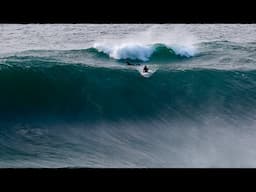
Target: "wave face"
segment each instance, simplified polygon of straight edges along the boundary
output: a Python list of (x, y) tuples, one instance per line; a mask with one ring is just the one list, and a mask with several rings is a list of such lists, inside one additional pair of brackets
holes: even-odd
[[(233, 25), (187, 25), (183, 26), (161, 25), (146, 31), (149, 25), (93, 25), (47, 26), (13, 25), (2, 27), (3, 34), (0, 39), (6, 52), (0, 51), (0, 167), (183, 167), (255, 167), (256, 152), (255, 148), (256, 102), (256, 55), (255, 32), (256, 25), (234, 27)], [(145, 65), (155, 72), (148, 78), (141, 75), (141, 69)], [(183, 31), (191, 31), (199, 35), (198, 41), (194, 41), (191, 34)], [(16, 26), (17, 37), (7, 38)], [(125, 61), (142, 64), (142, 66), (128, 66)], [(130, 38), (125, 35), (137, 30)], [(38, 33), (44, 38), (44, 43), (38, 37)], [(236, 34), (243, 34), (242, 39)], [(28, 34), (31, 39), (24, 37)], [(15, 42), (9, 42), (14, 38)]]
[(55, 116), (59, 118), (75, 118), (83, 121), (118, 120), (122, 118), (131, 119), (156, 118), (160, 113), (165, 111), (171, 119), (180, 114), (184, 118), (193, 114), (205, 112), (213, 109), (219, 111), (230, 111), (235, 115), (236, 110), (241, 110), (247, 113), (254, 109), (255, 99), (255, 92), (254, 88), (256, 80), (256, 71), (223, 71), (206, 69), (188, 70), (157, 71), (150, 79), (144, 79), (137, 71), (121, 70), (87, 67), (80, 65), (61, 65), (57, 64), (50, 67), (31, 67), (27, 68), (15, 66), (6, 66), (1, 68), (0, 75), (0, 81), (5, 83), (1, 83), (0, 108), (1, 120), (20, 116), (22, 117), (47, 116)]

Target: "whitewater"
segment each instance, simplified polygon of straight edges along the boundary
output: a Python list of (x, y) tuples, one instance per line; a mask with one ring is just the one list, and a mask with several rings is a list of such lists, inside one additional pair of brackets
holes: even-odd
[[(255, 138), (256, 134), (256, 35), (255, 37), (256, 25), (251, 24), (53, 24), (0, 24), (0, 167), (91, 167), (95, 168), (122, 167), (136, 168), (167, 167), (256, 167), (256, 150)], [(146, 78), (142, 74), (142, 69), (146, 64), (153, 73)], [(135, 65), (127, 65), (127, 61)]]

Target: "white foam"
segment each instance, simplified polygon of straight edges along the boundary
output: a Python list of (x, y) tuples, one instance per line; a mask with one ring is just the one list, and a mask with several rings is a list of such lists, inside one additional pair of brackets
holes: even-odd
[(193, 46), (184, 46), (176, 45), (167, 46), (170, 48), (178, 55), (189, 57), (190, 57), (194, 56), (197, 52), (195, 47)]
[(159, 25), (154, 25), (146, 30), (130, 34), (123, 38), (119, 39), (107, 39), (100, 42), (95, 42), (92, 46), (99, 51), (103, 52), (107, 54), (112, 58), (117, 59), (130, 59), (134, 60), (138, 59), (142, 61), (148, 61), (151, 56), (155, 50), (154, 44), (162, 44), (171, 49), (178, 55), (189, 57), (194, 56), (197, 52), (196, 44), (197, 40), (194, 35), (193, 35), (182, 26), (176, 25), (171, 29), (169, 28), (165, 29)]
[[(116, 59), (130, 59), (135, 60), (148, 61), (151, 55), (154, 53), (155, 49), (154, 45), (146, 45), (135, 43), (125, 43), (117, 45), (117, 44), (100, 43), (96, 43), (92, 46), (95, 48), (99, 51), (109, 55), (109, 57)], [(191, 46), (173, 45), (164, 45), (167, 47), (171, 49), (178, 55), (187, 57), (191, 57), (195, 55), (196, 51), (195, 47)]]
[(154, 49), (152, 46), (139, 44), (135, 43), (126, 43), (118, 45), (114, 45), (101, 43), (95, 43), (93, 47), (100, 51), (105, 53), (109, 55), (111, 58), (118, 59), (130, 59), (134, 60), (138, 59), (144, 61), (148, 61), (150, 56), (151, 56), (154, 51)]

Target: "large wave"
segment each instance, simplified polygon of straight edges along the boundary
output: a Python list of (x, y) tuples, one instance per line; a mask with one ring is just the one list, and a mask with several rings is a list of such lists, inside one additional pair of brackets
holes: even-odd
[(80, 65), (68, 65), (36, 66), (27, 68), (25, 62), (23, 66), (6, 66), (1, 68), (0, 73), (0, 87), (1, 91), (0, 98), (0, 108), (1, 120), (18, 116), (58, 116), (58, 118), (75, 118), (86, 121), (89, 121), (102, 119), (109, 120), (117, 118), (136, 118), (141, 119), (149, 117), (153, 118), (165, 110), (167, 115), (173, 118), (180, 115), (183, 117), (193, 116), (198, 112), (206, 111), (212, 109), (222, 112), (228, 111), (234, 114), (236, 110), (245, 112), (253, 109), (256, 104), (255, 92), (256, 76), (255, 71), (227, 71), (204, 69), (206, 70), (182, 70), (166, 71), (158, 70), (151, 78), (147, 79), (143, 78), (136, 70), (118, 70), (106, 68), (97, 68)]
[(152, 44), (130, 43), (113, 44), (99, 43), (95, 43), (93, 46), (97, 51), (102, 52), (108, 55), (109, 57), (120, 60), (121, 59), (127, 59), (145, 61), (143, 62), (148, 61), (156, 58), (167, 59), (171, 57), (177, 56), (184, 57), (191, 57), (195, 55), (196, 53), (196, 49), (194, 46), (174, 45), (176, 44), (171, 45), (161, 44), (162, 43)]

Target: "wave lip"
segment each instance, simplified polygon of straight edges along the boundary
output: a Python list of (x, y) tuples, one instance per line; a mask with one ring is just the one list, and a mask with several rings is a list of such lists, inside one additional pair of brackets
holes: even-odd
[(150, 56), (151, 56), (154, 51), (154, 47), (146, 45), (138, 44), (124, 44), (111, 46), (104, 44), (98, 44), (98, 43), (93, 46), (93, 47), (97, 49), (99, 51), (109, 55), (111, 58), (118, 59), (130, 59), (135, 60), (137, 59), (143, 61), (148, 61)]
[(118, 45), (114, 45), (103, 43), (95, 43), (93, 46), (97, 51), (102, 52), (106, 54), (111, 58), (118, 59), (116, 60), (125, 59), (138, 60), (146, 62), (147, 61), (151, 60), (153, 55), (162, 55), (165, 57), (173, 57), (174, 55), (184, 57), (191, 57), (195, 55), (196, 51), (194, 47), (192, 46), (170, 45), (163, 44), (159, 43), (148, 45), (141, 44), (137, 43), (125, 43)]

